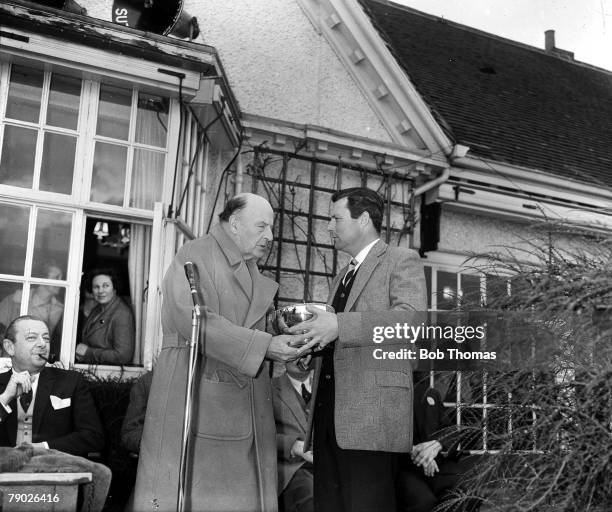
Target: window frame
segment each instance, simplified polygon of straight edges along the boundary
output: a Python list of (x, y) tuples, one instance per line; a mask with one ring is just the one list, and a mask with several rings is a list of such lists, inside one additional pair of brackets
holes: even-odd
[[(164, 211), (158, 205), (170, 203), (175, 161), (179, 143), (180, 114), (178, 100), (166, 89), (158, 89), (147, 84), (134, 81), (127, 75), (124, 80), (108, 79), (102, 76), (93, 76), (77, 65), (71, 67), (51, 65), (43, 56), (37, 59), (7, 58), (5, 54), (0, 56), (0, 145), (4, 139), (4, 128), (7, 124), (32, 127), (32, 123), (5, 118), (11, 68), (14, 63), (44, 70), (44, 78), (40, 113), (37, 127), (38, 133), (49, 131), (56, 133), (73, 132), (61, 128), (49, 127), (41, 121), (46, 119), (48, 113), (41, 110), (47, 107), (52, 72), (66, 76), (75, 76), (81, 78), (81, 90), (76, 135), (77, 139), (71, 194), (65, 194), (35, 189), (34, 184), (39, 183), (44, 136), (38, 136), (36, 151), (33, 186), (29, 188), (0, 184), (0, 203), (10, 205), (41, 209), (59, 210), (72, 213), (72, 219), (67, 267), (63, 281), (51, 281), (39, 278), (26, 277), (31, 270), (33, 247), (29, 248), (36, 229), (34, 217), (31, 213), (28, 228), (28, 245), (25, 270), (22, 276), (0, 274), (0, 280), (25, 284), (24, 295), (28, 293), (31, 286), (38, 284), (57, 284), (65, 289), (63, 324), (63, 342), (60, 348), (59, 360), (64, 367), (90, 368), (84, 364), (74, 365), (74, 355), (78, 323), (79, 292), (81, 284), (84, 255), (84, 239), (87, 216), (103, 217), (113, 221), (149, 225), (152, 230), (164, 228), (161, 221), (154, 222), (154, 210)], [(125, 176), (124, 201), (122, 206), (89, 201), (92, 176), (95, 142), (104, 138), (96, 135), (100, 83), (109, 83), (127, 88), (131, 91), (132, 104), (130, 114), (130, 140), (123, 142), (129, 149)], [(134, 151), (138, 148), (149, 149), (164, 154), (165, 159), (161, 189), (161, 195), (150, 210), (125, 206), (129, 204)], [(161, 148), (142, 143), (135, 142), (136, 118), (138, 111), (138, 92), (166, 97), (169, 101), (165, 147)], [(146, 298), (142, 307), (146, 314), (141, 336), (157, 329), (159, 325), (148, 325), (152, 321), (159, 323), (149, 307), (151, 300)], [(95, 365), (100, 372), (126, 371), (130, 373), (142, 373), (142, 366), (132, 366), (123, 368), (107, 365)], [(140, 364), (149, 368), (155, 356), (145, 342), (141, 344)], [(147, 255), (152, 269), (157, 257), (150, 246)], [(152, 233), (151, 247), (159, 235)], [(27, 301), (23, 301), (21, 311), (27, 311)]]

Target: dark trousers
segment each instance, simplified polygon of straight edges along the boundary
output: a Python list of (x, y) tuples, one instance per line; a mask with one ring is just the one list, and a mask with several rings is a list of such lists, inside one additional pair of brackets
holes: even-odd
[(392, 453), (357, 450), (344, 450), (338, 447), (334, 439), (329, 438), (321, 443), (315, 441), (314, 454), (315, 465), (314, 496), (316, 512), (396, 512), (395, 488), (394, 483), (395, 479), (397, 455)]
[(430, 512), (438, 505), (443, 503), (447, 506), (444, 510), (455, 512), (476, 512), (480, 506), (480, 499), (474, 498), (458, 500), (455, 493), (462, 474), (469, 468), (470, 462), (466, 460), (456, 461), (448, 461), (439, 456), (436, 460), (440, 471), (431, 477), (425, 476), (421, 467), (416, 466), (410, 462), (402, 462), (397, 479), (397, 489), (398, 511), (405, 512)]
[(314, 512), (313, 493), (313, 465), (306, 463), (298, 469), (279, 497), (279, 512)]
[(313, 444), (314, 450), (314, 503), (316, 512), (396, 512), (395, 482), (397, 474), (399, 455), (394, 453), (359, 450), (348, 450), (340, 448), (336, 442), (334, 422), (334, 390), (333, 365), (331, 358), (324, 355), (323, 363), (315, 407)]

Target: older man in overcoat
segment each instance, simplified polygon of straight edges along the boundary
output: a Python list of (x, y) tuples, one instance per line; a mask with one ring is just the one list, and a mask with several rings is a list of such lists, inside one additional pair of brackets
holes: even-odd
[(188, 243), (179, 250), (163, 281), (164, 301), (162, 311), (163, 346), (156, 368), (149, 399), (141, 447), (134, 503), (136, 511), (176, 511), (182, 425), (184, 416), (185, 390), (189, 351), (186, 343), (191, 333), (192, 298), (184, 272), (184, 263), (194, 262), (199, 275), (199, 289), (205, 313), (200, 336), (204, 355), (199, 361), (197, 389), (193, 401), (193, 420), (187, 466), (185, 509), (202, 512), (243, 511), (277, 511), (276, 448), (268, 360), (285, 362), (298, 357), (298, 349), (290, 346), (304, 340), (303, 336), (273, 336), (265, 332), (265, 318), (277, 289), (277, 284), (259, 273), (255, 259), (264, 255), (272, 239), (273, 210), (267, 200), (253, 194), (242, 194), (230, 200), (220, 215), (220, 223), (206, 236)]

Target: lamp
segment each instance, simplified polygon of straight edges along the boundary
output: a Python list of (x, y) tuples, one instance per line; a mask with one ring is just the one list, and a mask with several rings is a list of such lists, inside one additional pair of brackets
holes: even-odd
[(103, 241), (104, 238), (109, 236), (109, 232), (108, 223), (104, 222), (98, 221), (95, 225), (93, 232), (93, 233), (97, 238), (99, 242)]

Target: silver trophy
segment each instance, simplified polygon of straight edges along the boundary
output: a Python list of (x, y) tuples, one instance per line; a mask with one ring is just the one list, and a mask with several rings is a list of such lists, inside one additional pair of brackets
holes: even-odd
[(289, 328), (302, 322), (308, 320), (314, 316), (311, 312), (307, 311), (307, 307), (315, 308), (334, 313), (333, 307), (323, 303), (297, 303), (282, 307), (274, 311), (272, 321), (273, 328), (276, 334), (280, 334), (285, 333)]
[[(335, 313), (334, 308), (324, 303), (297, 303), (285, 306), (274, 311), (272, 315), (271, 323), (275, 334), (283, 334), (291, 327), (300, 323), (308, 320), (315, 315), (308, 311), (306, 307), (314, 307), (328, 312)], [(308, 358), (303, 357), (297, 360), (297, 364), (303, 371), (308, 371)], [(307, 343), (307, 339), (296, 345), (289, 344), (294, 347), (298, 347)]]

